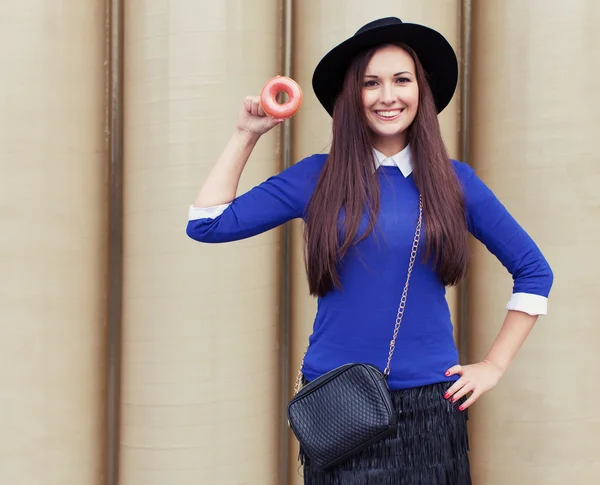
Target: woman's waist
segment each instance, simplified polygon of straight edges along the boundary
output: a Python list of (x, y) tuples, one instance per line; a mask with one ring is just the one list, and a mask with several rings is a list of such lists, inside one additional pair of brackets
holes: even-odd
[[(408, 347), (401, 346), (396, 348), (390, 364), (390, 372), (388, 383), (391, 389), (399, 389), (455, 380), (455, 376), (447, 377), (445, 373), (447, 369), (458, 363), (458, 352), (453, 342), (446, 342), (446, 344), (438, 346), (438, 350), (434, 352), (423, 348)], [(305, 357), (303, 369), (303, 374), (309, 381), (317, 378), (341, 366), (351, 363), (359, 363), (371, 365), (383, 372), (387, 365), (388, 357), (388, 351), (367, 352), (358, 350), (341, 352), (323, 345), (318, 345), (310, 348)]]
[(413, 300), (400, 309), (400, 300), (395, 301), (388, 298), (376, 299), (361, 302), (353, 301), (320, 301), (313, 325), (313, 338), (329, 336), (336, 339), (354, 340), (360, 344), (365, 345), (365, 338), (376, 341), (382, 339), (388, 342), (391, 338), (398, 321), (402, 335), (413, 338), (421, 336), (428, 339), (434, 334), (452, 334), (452, 328), (451, 317), (447, 301), (442, 297), (419, 301)]
[[(322, 369), (350, 362), (361, 362), (385, 366), (396, 327), (397, 309), (391, 308), (381, 309), (359, 310), (350, 308), (338, 309), (330, 309), (320, 306), (309, 342), (307, 361)], [(431, 306), (422, 308), (415, 306), (407, 308), (399, 325), (395, 343), (394, 360), (409, 366), (414, 363), (441, 359), (445, 362), (455, 358), (456, 350), (451, 319), (446, 303), (439, 303), (440, 311), (434, 311)]]
[(454, 351), (456, 345), (451, 322), (440, 322), (436, 325), (431, 322), (422, 326), (416, 325), (412, 326), (406, 322), (401, 324), (394, 340), (395, 329), (395, 322), (387, 322), (384, 328), (375, 328), (375, 325), (347, 325), (337, 331), (330, 331), (326, 328), (314, 331), (309, 339), (309, 352), (315, 355), (335, 355), (340, 359), (347, 362), (360, 361), (365, 358), (381, 360), (381, 358), (387, 359), (392, 339), (394, 341), (395, 353), (404, 355), (404, 359), (419, 360), (425, 355), (435, 354), (439, 355)]

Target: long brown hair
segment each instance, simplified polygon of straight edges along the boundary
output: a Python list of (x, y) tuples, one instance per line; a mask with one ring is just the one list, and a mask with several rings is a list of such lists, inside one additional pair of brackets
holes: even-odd
[[(379, 180), (374, 168), (371, 137), (362, 103), (362, 88), (365, 70), (373, 55), (382, 45), (356, 56), (347, 72), (343, 87), (334, 105), (331, 149), (307, 208), (305, 235), (305, 258), (310, 294), (321, 297), (335, 287), (340, 289), (339, 268), (346, 253), (352, 246), (368, 236), (375, 226), (380, 206)], [(409, 129), (408, 138), (411, 146), (414, 182), (423, 199), (423, 213), (425, 228), (425, 246), (424, 261), (431, 259), (444, 286), (458, 283), (466, 273), (468, 261), (468, 236), (463, 193), (442, 139), (435, 103), (424, 71), (414, 51), (404, 44), (396, 44), (413, 57), (419, 91), (419, 102), (416, 116)], [(357, 238), (359, 226), (366, 209), (368, 219), (368, 228)], [(343, 241), (339, 236), (343, 230)]]

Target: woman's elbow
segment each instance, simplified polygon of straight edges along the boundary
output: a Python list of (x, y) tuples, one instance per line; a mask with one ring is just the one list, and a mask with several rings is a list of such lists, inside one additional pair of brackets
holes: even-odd
[(547, 297), (548, 297), (554, 282), (554, 273), (548, 262), (542, 255), (535, 264), (532, 264), (531, 268), (526, 272), (526, 279), (530, 279), (532, 285), (542, 294)]
[(206, 226), (198, 223), (198, 221), (189, 221), (186, 228), (186, 233), (188, 237), (195, 241), (205, 243), (212, 242), (210, 237), (211, 231), (207, 230)]
[(198, 242), (211, 244), (232, 242), (249, 237), (242, 232), (233, 230), (220, 223), (220, 221), (216, 220), (206, 221), (192, 220), (187, 223), (186, 233), (188, 237)]
[(554, 274), (550, 265), (543, 255), (537, 254), (535, 257), (529, 258), (529, 261), (516, 270), (513, 274), (514, 284), (514, 292), (519, 293), (528, 293), (548, 297), (554, 281)]
[(546, 281), (547, 289), (549, 294), (554, 282), (554, 273), (549, 263), (544, 258), (544, 263), (542, 272)]

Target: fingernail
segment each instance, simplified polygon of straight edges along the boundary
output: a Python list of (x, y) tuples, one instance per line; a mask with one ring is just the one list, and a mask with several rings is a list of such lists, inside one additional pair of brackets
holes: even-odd
[(448, 376), (450, 375), (450, 372), (448, 371), (446, 371), (445, 375)]
[(465, 405), (461, 405), (460, 407), (459, 405), (459, 410), (462, 411), (465, 409), (464, 406)]
[(444, 398), (447, 399), (449, 398), (449, 393), (447, 393), (449, 392), (445, 393)]

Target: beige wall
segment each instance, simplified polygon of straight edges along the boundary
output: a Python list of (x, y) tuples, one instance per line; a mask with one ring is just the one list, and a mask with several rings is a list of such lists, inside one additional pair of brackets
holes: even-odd
[[(541, 317), (533, 333), (497, 388), (482, 398), (473, 409), (471, 422), (474, 483), (487, 485), (528, 484), (597, 483), (600, 476), (600, 449), (598, 411), (598, 376), (600, 328), (597, 321), (600, 310), (597, 249), (600, 238), (598, 222), (600, 172), (597, 144), (599, 92), (596, 83), (600, 61), (598, 54), (600, 6), (598, 2), (575, 0), (570, 2), (505, 0), (501, 1), (474, 1), (473, 25), (471, 157), (476, 170), (541, 247), (556, 274), (547, 317)], [(469, 345), (471, 362), (482, 358), (500, 327), (513, 283), (503, 267), (478, 243), (475, 253), (469, 295)]]
[[(234, 129), (238, 108), (246, 94), (258, 94), (265, 81), (278, 72), (280, 31), (278, 1), (270, 0), (209, 2), (193, 0), (172, 2), (126, 1), (125, 80), (125, 252), (121, 485), (208, 484), (277, 484), (277, 377), (278, 235), (276, 231), (248, 240), (225, 245), (201, 245), (186, 237), (187, 210)], [(279, 170), (276, 131), (262, 138), (245, 171), (239, 188), (241, 194)]]
[[(132, 0), (125, 2), (125, 162), (123, 351), (120, 460), (120, 485), (278, 483), (279, 369), (279, 231), (227, 245), (199, 245), (184, 235), (188, 208), (231, 133), (243, 95), (258, 94), (265, 80), (282, 71), (281, 1)], [(105, 2), (45, 2), (41, 0), (7, 0), (0, 11), (0, 62), (0, 164), (5, 181), (0, 197), (3, 232), (0, 241), (0, 341), (3, 369), (0, 483), (59, 485), (103, 485), (108, 187)], [(556, 275), (549, 308), (498, 387), (486, 395), (471, 409), (470, 431), (475, 485), (595, 483), (600, 475), (597, 393), (598, 343), (598, 219), (600, 171), (595, 143), (600, 98), (595, 84), (600, 40), (594, 21), (600, 17), (600, 3), (595, 1), (517, 0), (473, 0), (470, 159), (478, 173), (541, 246)], [(301, 0), (294, 3), (294, 75), (305, 92), (304, 105), (293, 121), (293, 161), (329, 149), (331, 121), (312, 93), (311, 78), (316, 63), (328, 50), (374, 18), (391, 15), (439, 29), (460, 52), (460, 0), (382, 1)], [(474, 257), (468, 285), (469, 362), (481, 360), (500, 327), (512, 286), (509, 274), (481, 244), (473, 243)], [(308, 296), (302, 253), (301, 224), (293, 223), (291, 376), (293, 381), (312, 326), (316, 302)], [(262, 138), (240, 182), (240, 194), (280, 170), (279, 132), (275, 131)], [(450, 155), (459, 158), (461, 87), (440, 119)], [(296, 443), (290, 432), (290, 484), (300, 485)], [(460, 310), (455, 289), (448, 294), (455, 324)]]
[(3, 1), (0, 16), (0, 170), (3, 179), (0, 194), (0, 345), (2, 390), (0, 396), (0, 484), (100, 485), (102, 472), (104, 377), (103, 358), (106, 293), (106, 150), (104, 132), (104, 1), (75, 2), (66, 10), (61, 3), (30, 0)]

